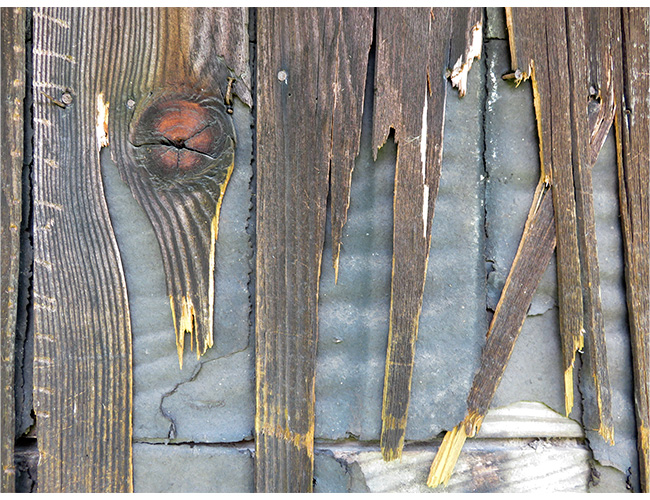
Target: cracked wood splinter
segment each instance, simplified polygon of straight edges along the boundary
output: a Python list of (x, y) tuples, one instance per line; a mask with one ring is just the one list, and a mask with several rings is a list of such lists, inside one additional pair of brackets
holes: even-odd
[(381, 444), (382, 457), (387, 461), (400, 458), (404, 444), (419, 318), (421, 312), (425, 279), (431, 241), (431, 231), (441, 169), (445, 108), (447, 92), (447, 76), (458, 89), (461, 95), (465, 94), (467, 75), (474, 59), (480, 57), (482, 41), (482, 8), (450, 8), (410, 9), (379, 9), (377, 15), (377, 67), (375, 81), (376, 88), (372, 144), (374, 156), (387, 139), (390, 129), (394, 128), (397, 153), (393, 208), (393, 250), (390, 319), (383, 394)]

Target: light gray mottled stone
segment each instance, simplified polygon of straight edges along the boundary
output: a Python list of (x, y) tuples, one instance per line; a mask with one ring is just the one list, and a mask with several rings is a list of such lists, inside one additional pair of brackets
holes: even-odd
[[(191, 410), (174, 408), (170, 405), (186, 392), (200, 393), (214, 403), (233, 396), (238, 403), (227, 406), (242, 411), (237, 420), (248, 423), (234, 427), (219, 424), (208, 434), (227, 441), (239, 441), (250, 434), (251, 410), (254, 400), (250, 382), (253, 376), (252, 352), (249, 322), (251, 304), (248, 289), (252, 252), (246, 228), (251, 206), (250, 188), (252, 144), (251, 117), (249, 108), (235, 100), (234, 120), (237, 135), (236, 164), (223, 201), (219, 226), (219, 236), (216, 246), (215, 307), (215, 344), (198, 362), (195, 353), (186, 348), (183, 370), (179, 369), (173, 324), (159, 247), (148, 219), (120, 178), (115, 166), (106, 155), (102, 159), (106, 196), (125, 271), (132, 322), (134, 367), (134, 402), (133, 429), (135, 438), (165, 438), (175, 436), (183, 441), (206, 435), (205, 425)], [(195, 377), (202, 363), (211, 363), (208, 372), (223, 370), (228, 361), (219, 359), (247, 349), (247, 354), (237, 367), (238, 372), (247, 370), (246, 374), (233, 379), (228, 393), (219, 378)], [(166, 412), (173, 413), (175, 430), (160, 409), (164, 399)], [(224, 408), (213, 404), (214, 414), (208, 418), (215, 423)], [(176, 397), (166, 397), (178, 388), (183, 387)], [(200, 380), (201, 388), (194, 389), (195, 382)]]
[(133, 447), (134, 477), (134, 492), (139, 493), (183, 493), (216, 492), (253, 492), (253, 459), (250, 451), (223, 447), (214, 447), (203, 445), (172, 445), (135, 443)]
[(596, 463), (592, 463), (592, 478), (588, 488), (590, 493), (612, 493), (616, 492), (620, 493), (625, 492), (631, 492), (628, 486), (626, 474), (613, 467), (602, 466)]
[(505, 18), (505, 9), (502, 7), (486, 7), (487, 21), (486, 23), (487, 27), (485, 33), (487, 39), (507, 39), (507, 30)]
[[(482, 165), (482, 76), (479, 66), (469, 73), (469, 92), (461, 100), (451, 88), (447, 102), (442, 172), (432, 231), (432, 241), (417, 342), (406, 439), (417, 440), (434, 438), (442, 429), (452, 427), (464, 416), (466, 395), (476, 369), (485, 330), (483, 242)], [(392, 255), (392, 211), (395, 158), (395, 147), (391, 139), (379, 152), (377, 162), (372, 161), (370, 150), (370, 115), (365, 113), (361, 151), (352, 176), (351, 204), (343, 237), (338, 284), (334, 284), (329, 237), (325, 242), (320, 290), (318, 362), (316, 380), (316, 438), (341, 439), (353, 434), (363, 440), (379, 439), (381, 408), (390, 305), (390, 279)]]
[(453, 493), (476, 492), (586, 492), (590, 469), (588, 462), (589, 450), (573, 440), (559, 441), (533, 439), (529, 440), (501, 440), (496, 442), (488, 440), (473, 440), (467, 442), (448, 485), (432, 490), (425, 485), (429, 469), (437, 448), (408, 447), (404, 450), (401, 461), (384, 462), (378, 450), (359, 450), (354, 452), (334, 451), (334, 456), (349, 463), (358, 463), (369, 491), (374, 492), (407, 493), (448, 492)]
[(543, 438), (572, 438), (583, 439), (585, 434), (581, 425), (577, 422), (555, 412), (542, 403), (536, 402), (522, 401), (505, 407), (490, 409), (485, 418), (477, 437), (482, 438), (528, 438), (532, 437)]
[(220, 442), (228, 442), (252, 439), (254, 432), (255, 401), (253, 396), (255, 387), (254, 375), (254, 356), (251, 348), (239, 352), (203, 361), (190, 381), (178, 385), (171, 394), (164, 396), (160, 407), (168, 419), (173, 422), (174, 432), (173, 437), (183, 441), (205, 442), (209, 443)]

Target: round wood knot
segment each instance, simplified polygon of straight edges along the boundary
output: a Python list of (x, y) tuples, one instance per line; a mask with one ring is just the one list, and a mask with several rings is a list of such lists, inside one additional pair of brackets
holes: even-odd
[(129, 140), (134, 147), (136, 160), (139, 166), (144, 168), (156, 186), (166, 188), (178, 185), (187, 185), (205, 178), (224, 177), (234, 158), (235, 134), (233, 123), (222, 100), (214, 97), (176, 92), (163, 92), (151, 95), (140, 103), (136, 109), (131, 123)]

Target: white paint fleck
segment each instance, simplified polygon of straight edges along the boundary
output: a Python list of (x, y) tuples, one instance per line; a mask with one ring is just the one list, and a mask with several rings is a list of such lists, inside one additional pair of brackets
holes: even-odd
[(427, 86), (425, 86), (425, 91), (422, 120), (422, 127), (420, 137), (421, 168), (423, 187), (423, 237), (426, 238), (426, 233), (428, 217), (429, 191), (429, 187), (426, 183), (426, 169), (427, 147), (428, 123), (427, 124), (428, 103)]
[(104, 101), (104, 97), (101, 92), (97, 97), (97, 113), (96, 130), (98, 149), (109, 146), (108, 135), (108, 125), (109, 103)]
[(422, 127), (420, 137), (420, 149), (421, 155), (422, 173), (422, 177), (424, 183), (426, 180), (426, 165), (427, 143), (428, 124), (427, 122), (428, 100), (427, 91), (425, 87), (425, 94), (423, 110), (422, 121)]
[(423, 237), (426, 238), (426, 233), (428, 218), (429, 191), (429, 187), (425, 183), (423, 194)]

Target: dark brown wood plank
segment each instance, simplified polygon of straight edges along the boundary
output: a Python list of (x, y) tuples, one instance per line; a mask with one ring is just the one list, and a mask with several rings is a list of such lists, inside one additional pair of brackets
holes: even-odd
[[(474, 436), (480, 427), (500, 381), (540, 279), (553, 253), (556, 242), (558, 217), (553, 215), (558, 205), (558, 195), (550, 202), (549, 187), (553, 192), (563, 189), (573, 196), (575, 181), (576, 228), (573, 235), (579, 243), (579, 267), (584, 290), (584, 315), (586, 363), (591, 375), (586, 382), (596, 395), (597, 408), (585, 407), (583, 418), (607, 440), (613, 443), (613, 423), (601, 305), (591, 177), (591, 167), (602, 145), (602, 134), (606, 135), (607, 117), (612, 115), (611, 100), (607, 96), (610, 91), (612, 53), (608, 47), (610, 32), (607, 28), (608, 17), (596, 15), (588, 10), (576, 9), (561, 10), (555, 9), (507, 9), (513, 64), (519, 65), (514, 77), (519, 81), (530, 77), (533, 82), (533, 95), (540, 139), (541, 176), (520, 244), (489, 329), (479, 371), (475, 377), (468, 400), (468, 412), (463, 422), (447, 434), (431, 468), (428, 484), (433, 487), (448, 482), (466, 437)], [(573, 405), (573, 365), (575, 352), (584, 345), (581, 336), (563, 336), (565, 371), (565, 393), (567, 415)], [(587, 105), (590, 93), (590, 82), (603, 88), (604, 102), (594, 118)], [(590, 30), (600, 30), (599, 50), (587, 50), (585, 33)], [(554, 80), (556, 76), (568, 83), (569, 91), (566, 98), (558, 98), (560, 90)], [(551, 161), (544, 162), (544, 144), (551, 144)], [(556, 163), (561, 161), (562, 169), (569, 167), (573, 170), (556, 176)], [(556, 188), (560, 176), (566, 177), (560, 182), (562, 188)], [(553, 98), (558, 109), (552, 109)], [(594, 53), (606, 58), (603, 62)]]
[[(612, 57), (610, 46), (613, 35), (610, 30), (605, 10), (572, 8), (566, 10), (571, 110), (571, 136), (576, 203), (577, 231), (583, 290), (583, 305), (584, 351), (582, 372), (590, 375), (581, 378), (582, 385), (596, 396), (596, 405), (584, 404), (582, 419), (587, 428), (597, 429), (603, 438), (612, 445), (614, 440), (614, 425), (611, 407), (611, 396), (602, 310), (591, 169), (611, 125), (614, 111), (614, 101), (608, 97), (612, 78)], [(597, 117), (589, 119), (589, 100), (595, 86), (603, 89)], [(565, 394), (572, 393), (574, 381), (573, 374), (565, 373)], [(592, 37), (587, 45), (587, 33), (599, 33), (598, 37)], [(567, 416), (572, 405), (567, 402)]]
[[(434, 9), (379, 9), (377, 21), (377, 57), (372, 145), (375, 156), (393, 128), (398, 149), (394, 193), (393, 257), (390, 322), (383, 397), (381, 445), (384, 459), (391, 460), (400, 457), (404, 443), (416, 340), (431, 239), (431, 229), (439, 183), (450, 46), (452, 38), (464, 41), (455, 45), (460, 52), (461, 67), (476, 57), (475, 30), (480, 28), (480, 10), (438, 8)], [(470, 39), (473, 49), (458, 47)]]
[(350, 202), (350, 188), (355, 159), (359, 152), (362, 118), (368, 62), (368, 57), (373, 35), (374, 14), (372, 9), (341, 9), (339, 22), (341, 27), (356, 26), (356, 29), (341, 29), (337, 41), (337, 60), (336, 79), (332, 84), (332, 91), (335, 95), (333, 106), (332, 144), (330, 172), (331, 180), (330, 185), (332, 241), (332, 256), (336, 280), (338, 276), (342, 232), (347, 219), (347, 213)]
[(179, 363), (182, 369), (186, 338), (189, 333), (190, 348), (198, 357), (214, 344), (214, 277), (216, 262), (215, 246), (221, 204), (234, 164), (235, 133), (229, 109), (235, 94), (247, 103), (251, 101), (248, 62), (247, 10), (243, 9), (115, 9), (109, 13), (110, 22), (120, 26), (120, 35), (112, 41), (114, 58), (106, 85), (108, 100), (112, 103), (108, 125), (114, 155), (122, 178), (130, 187), (134, 196), (149, 217), (160, 245), (173, 317)]
[(25, 8), (1, 8), (0, 13), (0, 76), (0, 95), (2, 102), (0, 118), (0, 161), (1, 203), (0, 238), (1, 242), (0, 264), (2, 279), (0, 294), (0, 327), (1, 359), (0, 416), (2, 423), (0, 437), (2, 475), (0, 482), (0, 489), (3, 493), (15, 491), (14, 441), (15, 435), (14, 362), (20, 243), (20, 231), (22, 215), (23, 113), (23, 101), (25, 94)]
[(478, 432), (485, 417), (509, 359), (531, 303), (534, 293), (553, 254), (555, 246), (555, 231), (552, 198), (549, 187), (542, 179), (537, 187), (519, 246), (487, 333), (486, 344), (482, 352), (480, 369), (475, 376), (467, 402), (468, 410), (465, 419), (451, 431), (446, 434), (432, 464), (427, 482), (428, 486), (433, 487), (448, 483), (466, 438), (472, 437)]
[(650, 63), (648, 53), (650, 13), (648, 8), (626, 8), (621, 11), (621, 37), (624, 49), (615, 56), (615, 79), (617, 87), (617, 109), (615, 117), (621, 222), (623, 233), (628, 314), (631, 338), (637, 429), (637, 445), (639, 457), (641, 489), (645, 492), (650, 491), (650, 276), (650, 195), (649, 191), (650, 175), (650, 112), (648, 98)]
[(132, 491), (131, 419), (132, 397), (132, 373), (130, 320), (124, 276), (103, 193), (99, 154), (104, 138), (103, 87), (112, 64), (111, 37), (120, 33), (116, 25), (112, 25), (104, 10), (52, 8), (34, 10), (34, 85), (49, 94), (36, 93), (34, 103), (34, 311), (35, 315), (34, 398), (39, 448), (38, 487), (41, 492), (113, 492)]
[[(314, 402), (315, 361), (318, 330), (318, 291), (324, 236), (330, 165), (341, 162), (343, 158), (336, 158), (345, 148), (331, 142), (337, 137), (358, 137), (360, 123), (343, 119), (347, 112), (338, 92), (332, 92), (337, 83), (352, 78), (341, 59), (354, 51), (353, 60), (363, 62), (368, 52), (370, 35), (353, 37), (354, 30), (372, 29), (368, 10), (312, 9), (260, 9), (257, 18), (258, 65), (257, 107), (257, 215), (256, 380), (256, 490), (265, 492), (312, 491), (313, 473)], [(343, 128), (335, 134), (332, 127), (336, 124)], [(366, 67), (353, 70), (364, 75)]]
[(573, 158), (570, 121), (571, 107), (569, 94), (566, 90), (569, 75), (565, 10), (558, 8), (535, 9), (523, 8), (509, 9), (509, 34), (517, 52), (512, 66), (530, 77), (533, 83), (533, 93), (539, 136), (540, 160), (546, 181), (552, 184), (556, 222), (557, 242), (557, 265), (560, 332), (564, 360), (565, 382), (566, 411), (570, 412), (573, 405), (573, 370), (576, 352), (583, 348), (583, 315), (582, 288), (577, 233), (574, 183), (572, 166)]
[(372, 145), (375, 156), (393, 127), (397, 151), (393, 209), (393, 256), (390, 319), (383, 394), (381, 446), (384, 460), (399, 459), (404, 444), (417, 332), (430, 244), (430, 231), (438, 188), (441, 164), (443, 123), (447, 88), (445, 77), (448, 61), (451, 18), (450, 9), (407, 9), (379, 9), (377, 13), (375, 92)]

